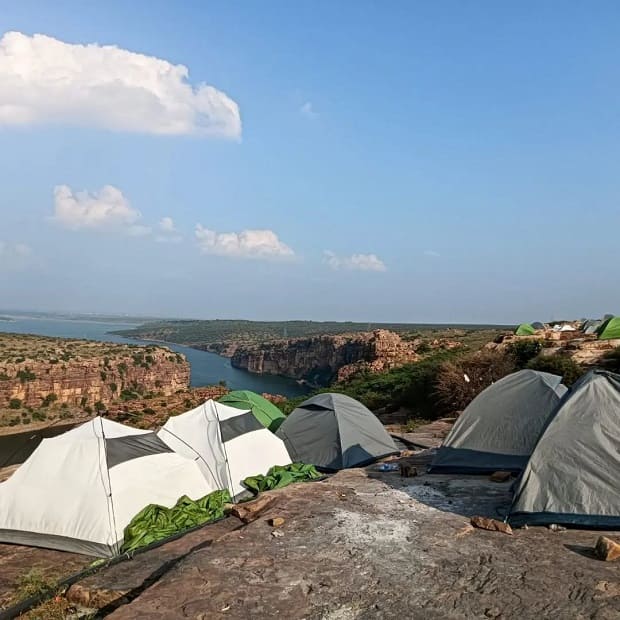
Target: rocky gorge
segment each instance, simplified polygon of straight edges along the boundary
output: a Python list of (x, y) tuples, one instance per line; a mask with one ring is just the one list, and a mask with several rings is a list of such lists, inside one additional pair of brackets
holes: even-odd
[(53, 404), (71, 406), (103, 408), (116, 399), (130, 399), (149, 392), (167, 396), (188, 388), (190, 371), (189, 365), (185, 357), (162, 346), (141, 346), (13, 334), (0, 334), (0, 408), (19, 409), (23, 407), (36, 408)]
[(313, 386), (326, 386), (335, 381), (343, 381), (360, 372), (380, 372), (409, 363), (419, 361), (425, 352), (438, 348), (453, 348), (459, 346), (458, 342), (442, 339), (430, 342), (417, 339), (405, 340), (398, 334), (389, 330), (379, 329), (371, 332), (275, 340), (270, 342), (238, 345), (219, 354), (230, 354), (232, 366), (259, 374), (273, 374), (301, 380)]

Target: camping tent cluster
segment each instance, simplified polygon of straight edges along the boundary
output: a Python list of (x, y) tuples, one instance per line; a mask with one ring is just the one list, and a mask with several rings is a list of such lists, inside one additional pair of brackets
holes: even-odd
[[(601, 340), (620, 339), (620, 316), (606, 315), (603, 319), (585, 319), (578, 325), (579, 329), (570, 323), (557, 323), (553, 326), (552, 331), (561, 332), (575, 332), (579, 331), (585, 335), (595, 335)], [(531, 336), (535, 335), (539, 332), (546, 329), (545, 325), (540, 322), (534, 322), (532, 323), (523, 323), (518, 326), (514, 332), (516, 336)]]
[(505, 377), (479, 394), (465, 410), (437, 453), (429, 471), (433, 473), (481, 473), (502, 470), (521, 472), (516, 484), (514, 498), (507, 520), (512, 524), (564, 524), (603, 528), (617, 528), (620, 524), (620, 496), (617, 492), (617, 481), (620, 474), (620, 375), (594, 370), (585, 375), (568, 391), (561, 383), (561, 378), (553, 375), (526, 370)]
[[(284, 415), (265, 398), (250, 392), (232, 392), (225, 399), (229, 404), (210, 400), (191, 410), (170, 418), (157, 433), (133, 428), (99, 417), (53, 438), (45, 439), (26, 461), (6, 482), (0, 484), (0, 542), (39, 546), (110, 558), (121, 553), (126, 530), (138, 513), (151, 504), (171, 509), (183, 496), (195, 501), (214, 492), (227, 491), (231, 497), (241, 497), (247, 490), (242, 483), (245, 479), (266, 474), (274, 466), (290, 466), (292, 459), (332, 470), (359, 465), (396, 451), (395, 445), (379, 421), (360, 403), (346, 396), (323, 394), (306, 401), (285, 420)], [(278, 427), (278, 436), (270, 430)]]

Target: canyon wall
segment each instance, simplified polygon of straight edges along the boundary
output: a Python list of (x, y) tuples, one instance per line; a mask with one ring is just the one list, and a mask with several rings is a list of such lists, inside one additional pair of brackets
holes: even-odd
[(363, 370), (378, 372), (403, 364), (419, 360), (420, 356), (415, 349), (415, 342), (403, 340), (398, 334), (385, 330), (377, 330), (373, 332), (346, 335), (324, 336), (281, 340), (259, 344), (240, 345), (232, 352), (231, 361), (233, 367), (247, 370), (253, 373), (279, 375), (306, 381), (313, 385), (325, 386), (336, 380), (344, 380), (354, 374)]
[(85, 407), (96, 405), (100, 408), (119, 398), (131, 399), (147, 393), (156, 393), (167, 396), (188, 388), (190, 369), (185, 357), (160, 346), (141, 346), (7, 334), (0, 334), (0, 408), (24, 406), (34, 408), (56, 403)]

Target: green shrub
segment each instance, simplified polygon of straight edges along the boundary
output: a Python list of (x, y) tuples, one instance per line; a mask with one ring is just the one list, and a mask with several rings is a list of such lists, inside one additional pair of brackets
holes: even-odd
[(115, 383), (111, 383), (109, 386), (110, 390), (113, 392), (117, 392), (118, 388), (117, 384)]
[(36, 379), (36, 375), (28, 369), (24, 369), (17, 372), (17, 378), (19, 378), (21, 383), (24, 383)]
[(147, 415), (153, 415), (157, 412), (153, 409), (148, 407), (143, 409), (143, 413)]
[(3, 372), (1, 372), (0, 375), (0, 381), (6, 381), (10, 380), (10, 379), (9, 375)]
[(85, 396), (83, 396), (80, 401), (80, 405), (83, 409), (85, 407), (88, 401), (87, 397)]
[(515, 371), (515, 360), (513, 356), (497, 350), (483, 350), (476, 353), (463, 356), (457, 359), (444, 362), (437, 371), (435, 382), (438, 410), (446, 414), (451, 414), (463, 410), (482, 391), (496, 381)]
[(422, 341), (421, 343), (417, 345), (415, 349), (416, 353), (423, 354), (424, 354), (428, 353), (432, 351), (432, 348), (430, 344), (426, 341)]
[(22, 401), (20, 399), (16, 398), (12, 398), (9, 402), (9, 408), (14, 410), (19, 409), (20, 409), (22, 405)]
[(544, 372), (555, 374), (563, 377), (563, 383), (569, 387), (580, 377), (584, 374), (584, 369), (570, 357), (555, 354), (548, 356), (539, 355), (528, 363), (527, 368)]
[(32, 413), (32, 419), (38, 421), (42, 421), (46, 419), (47, 415), (45, 411), (39, 410), (37, 410)]
[(104, 371), (100, 371), (100, 374), (101, 380), (105, 382), (107, 378), (107, 373)]
[(58, 399), (57, 395), (53, 393), (50, 393), (44, 398), (42, 403), (42, 407), (47, 407)]
[(509, 345), (508, 350), (510, 354), (514, 357), (516, 366), (519, 370), (525, 368), (532, 359), (539, 355), (543, 348), (543, 343), (539, 340), (519, 340)]
[(604, 356), (603, 363), (605, 369), (609, 370), (616, 373), (620, 373), (620, 347), (618, 347), (611, 351)]
[(98, 413), (106, 410), (106, 408), (105, 404), (101, 401), (97, 401), (94, 405), (95, 411), (98, 412)]

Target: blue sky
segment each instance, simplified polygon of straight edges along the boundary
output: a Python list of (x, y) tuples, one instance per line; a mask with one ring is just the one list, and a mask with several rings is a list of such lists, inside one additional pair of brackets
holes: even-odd
[[(4, 1), (0, 15), (0, 166), (0, 307), (136, 313), (211, 318), (456, 322), (513, 322), (619, 313), (620, 222), (618, 32), (620, 9), (616, 3), (521, 2), (275, 2), (20, 2)], [(162, 59), (171, 72), (151, 72)], [(188, 67), (188, 78), (174, 72), (176, 64)]]

